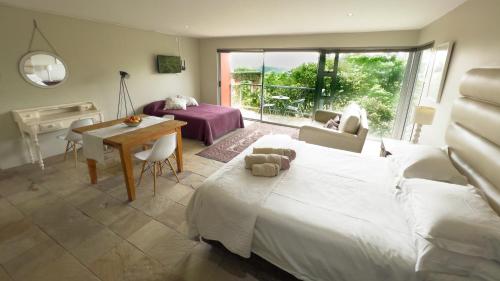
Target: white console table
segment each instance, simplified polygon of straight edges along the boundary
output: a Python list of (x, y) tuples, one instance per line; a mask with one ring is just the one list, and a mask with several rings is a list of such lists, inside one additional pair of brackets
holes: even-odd
[(23, 143), (27, 147), (30, 157), (32, 163), (35, 163), (35, 153), (41, 169), (44, 169), (43, 157), (41, 152), (38, 135), (68, 128), (73, 121), (86, 118), (93, 118), (95, 122), (103, 122), (103, 117), (102, 112), (98, 110), (93, 102), (80, 102), (76, 103), (58, 105), (14, 110), (12, 111), (13, 117), (18, 126), (22, 137)]

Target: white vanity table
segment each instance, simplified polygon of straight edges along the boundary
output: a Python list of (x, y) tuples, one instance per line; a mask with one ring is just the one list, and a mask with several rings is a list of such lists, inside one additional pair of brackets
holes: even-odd
[(40, 148), (38, 135), (68, 128), (73, 121), (86, 118), (93, 118), (95, 122), (103, 122), (103, 117), (102, 112), (98, 110), (93, 102), (79, 102), (75, 103), (58, 105), (14, 110), (12, 111), (13, 117), (18, 126), (24, 143), (27, 147), (30, 157), (32, 163), (35, 163), (35, 153), (41, 169), (44, 169), (43, 157)]

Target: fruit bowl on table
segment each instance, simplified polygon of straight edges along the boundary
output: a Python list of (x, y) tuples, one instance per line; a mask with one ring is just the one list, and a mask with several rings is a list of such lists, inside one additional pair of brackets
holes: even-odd
[(136, 127), (140, 125), (142, 121), (142, 118), (139, 116), (129, 116), (122, 122), (125, 124), (130, 127)]

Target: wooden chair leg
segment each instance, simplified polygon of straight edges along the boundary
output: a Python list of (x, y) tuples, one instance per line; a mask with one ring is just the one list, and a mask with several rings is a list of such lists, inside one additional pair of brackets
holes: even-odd
[(67, 141), (67, 143), (64, 155), (64, 161), (66, 161), (68, 152), (70, 148), (70, 141)]
[(147, 162), (148, 161), (143, 161), (141, 172), (137, 185), (138, 186), (139, 186), (142, 180), (144, 172), (145, 172), (145, 166)]
[(151, 176), (155, 175), (154, 174), (154, 170), (153, 168), (154, 166), (154, 162), (150, 163), (152, 164), (148, 164), (148, 169)]
[(73, 142), (73, 149), (74, 157), (75, 165), (75, 169), (77, 166), (77, 154), (78, 156), (77, 146), (76, 142)]
[(153, 176), (154, 192), (154, 197), (156, 194), (156, 184), (157, 168), (157, 162), (154, 162), (153, 165)]
[(169, 158), (167, 158), (167, 161), (170, 167), (176, 178), (178, 183), (180, 183), (180, 181), (176, 172), (176, 171), (173, 166)]

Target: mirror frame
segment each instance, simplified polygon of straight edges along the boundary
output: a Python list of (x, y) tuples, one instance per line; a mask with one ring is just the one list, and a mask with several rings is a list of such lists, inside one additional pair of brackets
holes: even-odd
[[(69, 74), (69, 70), (67, 65), (61, 57), (53, 53), (45, 51), (32, 51), (23, 55), (20, 60), (19, 65), (19, 71), (24, 80), (28, 82), (30, 84), (39, 88), (47, 89), (48, 88), (54, 88), (61, 85), (62, 84), (68, 79)], [(60, 83), (53, 85), (46, 85), (44, 86), (36, 83), (31, 80), (24, 72), (24, 67), (26, 60), (32, 56), (36, 55), (40, 55), (38, 54), (48, 55), (54, 57), (60, 61), (63, 65), (65, 69), (66, 73), (65, 77), (61, 81)]]

